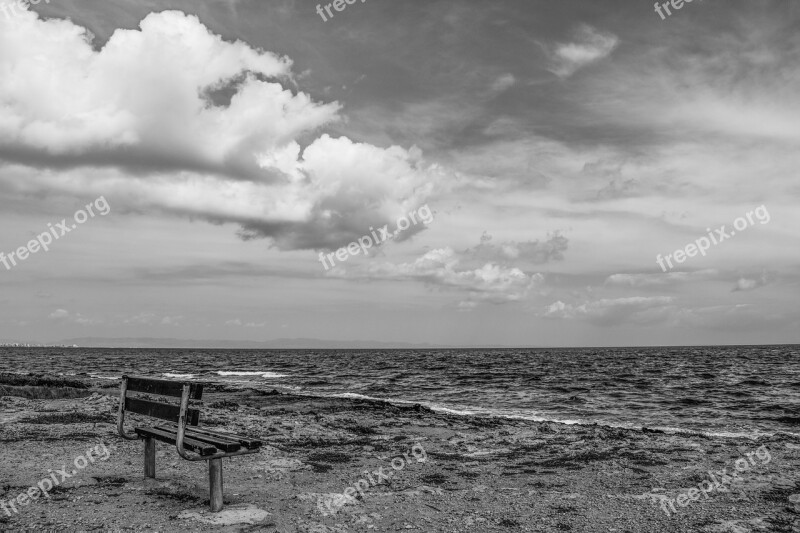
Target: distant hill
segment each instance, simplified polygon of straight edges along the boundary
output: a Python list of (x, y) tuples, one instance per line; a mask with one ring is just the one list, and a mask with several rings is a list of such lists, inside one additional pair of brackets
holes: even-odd
[(426, 349), (445, 348), (438, 345), (401, 343), (392, 343), (373, 341), (337, 341), (308, 338), (290, 339), (278, 339), (266, 341), (200, 340), (165, 338), (109, 338), (85, 337), (60, 340), (59, 344), (70, 345), (74, 344), (81, 347), (122, 348), (185, 348), (208, 349), (390, 349), (394, 348), (407, 349)]

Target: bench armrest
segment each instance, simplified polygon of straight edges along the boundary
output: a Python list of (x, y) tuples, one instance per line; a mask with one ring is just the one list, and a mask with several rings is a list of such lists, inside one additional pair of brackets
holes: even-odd
[(120, 394), (120, 400), (118, 412), (117, 428), (120, 436), (127, 440), (138, 440), (139, 436), (135, 433), (127, 433), (124, 428), (125, 403), (127, 390), (127, 376), (123, 376), (122, 378)]
[(191, 461), (208, 460), (208, 458), (214, 456), (203, 456), (186, 450), (183, 445), (185, 436), (185, 428), (187, 421), (186, 413), (188, 408), (189, 394), (190, 386), (186, 383), (183, 387), (183, 393), (181, 397), (180, 411), (179, 416), (176, 440), (176, 446), (177, 452), (183, 459)]
[(223, 452), (211, 455), (204, 456), (186, 450), (183, 445), (185, 437), (185, 428), (187, 421), (187, 413), (189, 397), (190, 385), (184, 385), (183, 394), (181, 400), (180, 410), (176, 440), (176, 448), (179, 455), (184, 459), (190, 461), (207, 461), (219, 458), (256, 453), (260, 451), (258, 448), (241, 450), (233, 452)]

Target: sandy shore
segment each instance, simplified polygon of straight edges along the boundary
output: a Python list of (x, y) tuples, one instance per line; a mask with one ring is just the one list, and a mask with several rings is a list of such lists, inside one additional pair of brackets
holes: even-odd
[[(226, 510), (214, 516), (207, 513), (207, 465), (182, 461), (171, 446), (158, 443), (156, 481), (142, 479), (142, 443), (120, 440), (114, 424), (117, 401), (116, 383), (91, 381), (89, 388), (59, 387), (64, 399), (30, 399), (59, 384), (48, 383), (38, 388), (6, 386), (0, 389), (0, 501), (12, 500), (46, 478), (59, 480), (57, 487), (27, 505), (16, 504), (17, 513), (0, 511), (0, 531), (251, 531), (310, 532), (383, 531), (474, 532), (478, 531), (703, 532), (800, 531), (800, 439), (784, 435), (756, 440), (496, 419), (438, 414), (418, 406), (395, 406), (379, 402), (317, 398), (214, 387), (206, 393), (201, 425), (257, 437), (267, 443), (260, 454), (224, 460)], [(77, 473), (61, 481), (56, 472), (65, 466)], [(88, 449), (108, 449), (105, 459), (96, 454), (85, 461)], [(360, 488), (349, 500), (340, 494), (353, 485)]]

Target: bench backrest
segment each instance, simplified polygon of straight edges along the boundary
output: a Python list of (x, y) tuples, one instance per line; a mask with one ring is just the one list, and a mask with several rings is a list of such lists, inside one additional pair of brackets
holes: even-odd
[[(164, 402), (138, 398), (128, 396), (129, 392), (134, 392), (166, 397), (180, 398), (184, 401), (184, 393), (188, 396), (187, 400), (201, 400), (203, 391), (203, 383), (182, 382), (148, 378), (136, 376), (122, 376), (120, 412), (126, 411), (173, 422), (178, 423), (180, 416), (180, 406)], [(189, 406), (186, 411), (186, 424), (193, 426), (199, 425), (199, 409)]]

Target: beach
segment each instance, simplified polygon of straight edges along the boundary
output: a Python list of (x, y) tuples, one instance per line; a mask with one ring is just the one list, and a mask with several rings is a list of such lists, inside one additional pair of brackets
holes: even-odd
[[(144, 481), (142, 442), (121, 440), (115, 428), (119, 384), (109, 380), (59, 378), (40, 375), (28, 378), (31, 385), (4, 385), (0, 398), (0, 501), (12, 500), (49, 476), (60, 482), (49, 494), (0, 514), (0, 529), (7, 531), (261, 531), (304, 532), (387, 531), (544, 531), (692, 532), (800, 531), (800, 439), (789, 434), (745, 438), (532, 421), (438, 413), (420, 405), (396, 405), (375, 400), (315, 397), (221, 385), (208, 386), (200, 426), (250, 436), (265, 441), (261, 453), (224, 461), (225, 509), (217, 515), (209, 514), (206, 464), (180, 460), (173, 446), (157, 444), (156, 479)], [(75, 459), (100, 446), (108, 450), (107, 458), (80, 462)], [(72, 463), (85, 465), (66, 480), (49, 475)]]

